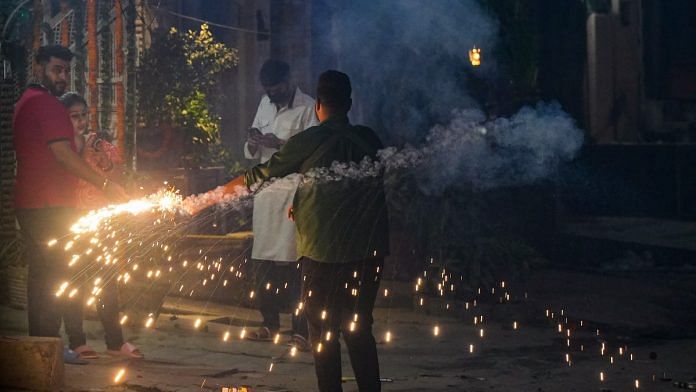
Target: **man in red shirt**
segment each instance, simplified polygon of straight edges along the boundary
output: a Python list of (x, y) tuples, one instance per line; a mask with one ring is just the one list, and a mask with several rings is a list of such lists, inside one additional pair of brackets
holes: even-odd
[[(68, 235), (70, 226), (76, 218), (74, 210), (76, 204), (75, 189), (78, 176), (102, 189), (111, 200), (126, 200), (127, 196), (122, 187), (92, 170), (76, 153), (72, 123), (65, 108), (57, 98), (66, 91), (73, 54), (67, 48), (55, 45), (40, 48), (36, 56), (35, 77), (39, 84), (30, 85), (16, 104), (13, 119), (13, 139), (17, 160), (17, 173), (15, 187), (15, 209), (25, 246), (25, 259), (28, 265), (28, 308), (29, 336), (58, 337), (62, 313), (69, 309), (81, 309), (82, 304), (69, 306), (55, 295), (62, 281), (70, 280), (67, 262), (69, 256), (62, 248), (50, 247), (47, 243), (54, 238), (61, 238)], [(81, 341), (70, 342), (71, 348), (86, 344)]]

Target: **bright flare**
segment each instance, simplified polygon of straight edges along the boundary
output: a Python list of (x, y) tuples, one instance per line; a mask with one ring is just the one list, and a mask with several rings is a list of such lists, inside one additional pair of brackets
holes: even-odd
[(119, 383), (122, 379), (125, 374), (126, 369), (125, 368), (121, 368), (116, 374), (114, 378), (114, 383)]

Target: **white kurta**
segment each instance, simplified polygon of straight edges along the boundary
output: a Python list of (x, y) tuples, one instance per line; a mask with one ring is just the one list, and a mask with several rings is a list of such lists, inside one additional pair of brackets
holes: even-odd
[(294, 222), (288, 218), (288, 210), (291, 206), (298, 185), (301, 178), (301, 174), (292, 174), (284, 178), (279, 179), (255, 195), (253, 209), (253, 225), (254, 239), (252, 251), (252, 258), (258, 260), (269, 260), (287, 262), (296, 261), (296, 230)]
[[(286, 141), (296, 134), (312, 126), (318, 125), (318, 121), (315, 114), (314, 105), (315, 101), (309, 96), (305, 94), (297, 87), (291, 104), (278, 110), (277, 106), (264, 94), (259, 104), (256, 115), (252, 124), (252, 128), (256, 128), (260, 130), (262, 134), (267, 134), (271, 133), (280, 139)], [(245, 142), (244, 147), (245, 158), (250, 159), (260, 159), (261, 163), (266, 162), (278, 149), (259, 146), (255, 154), (251, 154), (248, 148), (248, 143)]]
[[(296, 230), (294, 222), (287, 217), (288, 210), (292, 203), (301, 175), (290, 175), (273, 183), (258, 193), (254, 198), (253, 215), (252, 221), (254, 237), (252, 252), (252, 258), (258, 260), (270, 260), (280, 262), (287, 262), (296, 261)], [(314, 100), (297, 88), (292, 104), (278, 110), (275, 104), (271, 103), (267, 95), (262, 96), (252, 127), (257, 128), (264, 134), (273, 133), (280, 139), (287, 141), (292, 136), (310, 127), (318, 124), (314, 109)], [(260, 146), (256, 154), (251, 155), (245, 142), (244, 149), (245, 157), (249, 159), (260, 159), (260, 163), (266, 161), (278, 150)]]

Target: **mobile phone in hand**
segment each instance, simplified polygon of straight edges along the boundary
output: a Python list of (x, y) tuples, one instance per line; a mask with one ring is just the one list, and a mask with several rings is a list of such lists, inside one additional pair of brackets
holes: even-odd
[(249, 137), (257, 137), (262, 136), (262, 134), (259, 129), (255, 128), (250, 128), (249, 127), (248, 132)]

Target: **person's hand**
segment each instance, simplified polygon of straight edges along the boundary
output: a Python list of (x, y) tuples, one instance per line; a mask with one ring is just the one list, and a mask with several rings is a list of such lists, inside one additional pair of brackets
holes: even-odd
[(261, 145), (262, 145), (268, 148), (279, 149), (280, 149), (285, 142), (284, 140), (280, 139), (275, 135), (271, 133), (262, 136)]
[(130, 198), (123, 187), (115, 182), (108, 180), (107, 179), (106, 186), (102, 189), (107, 198), (114, 202), (127, 202)]
[(256, 128), (249, 128), (247, 136), (247, 140), (246, 140), (249, 151), (252, 155), (256, 153), (258, 149), (261, 144), (262, 139), (262, 135), (260, 131)]

